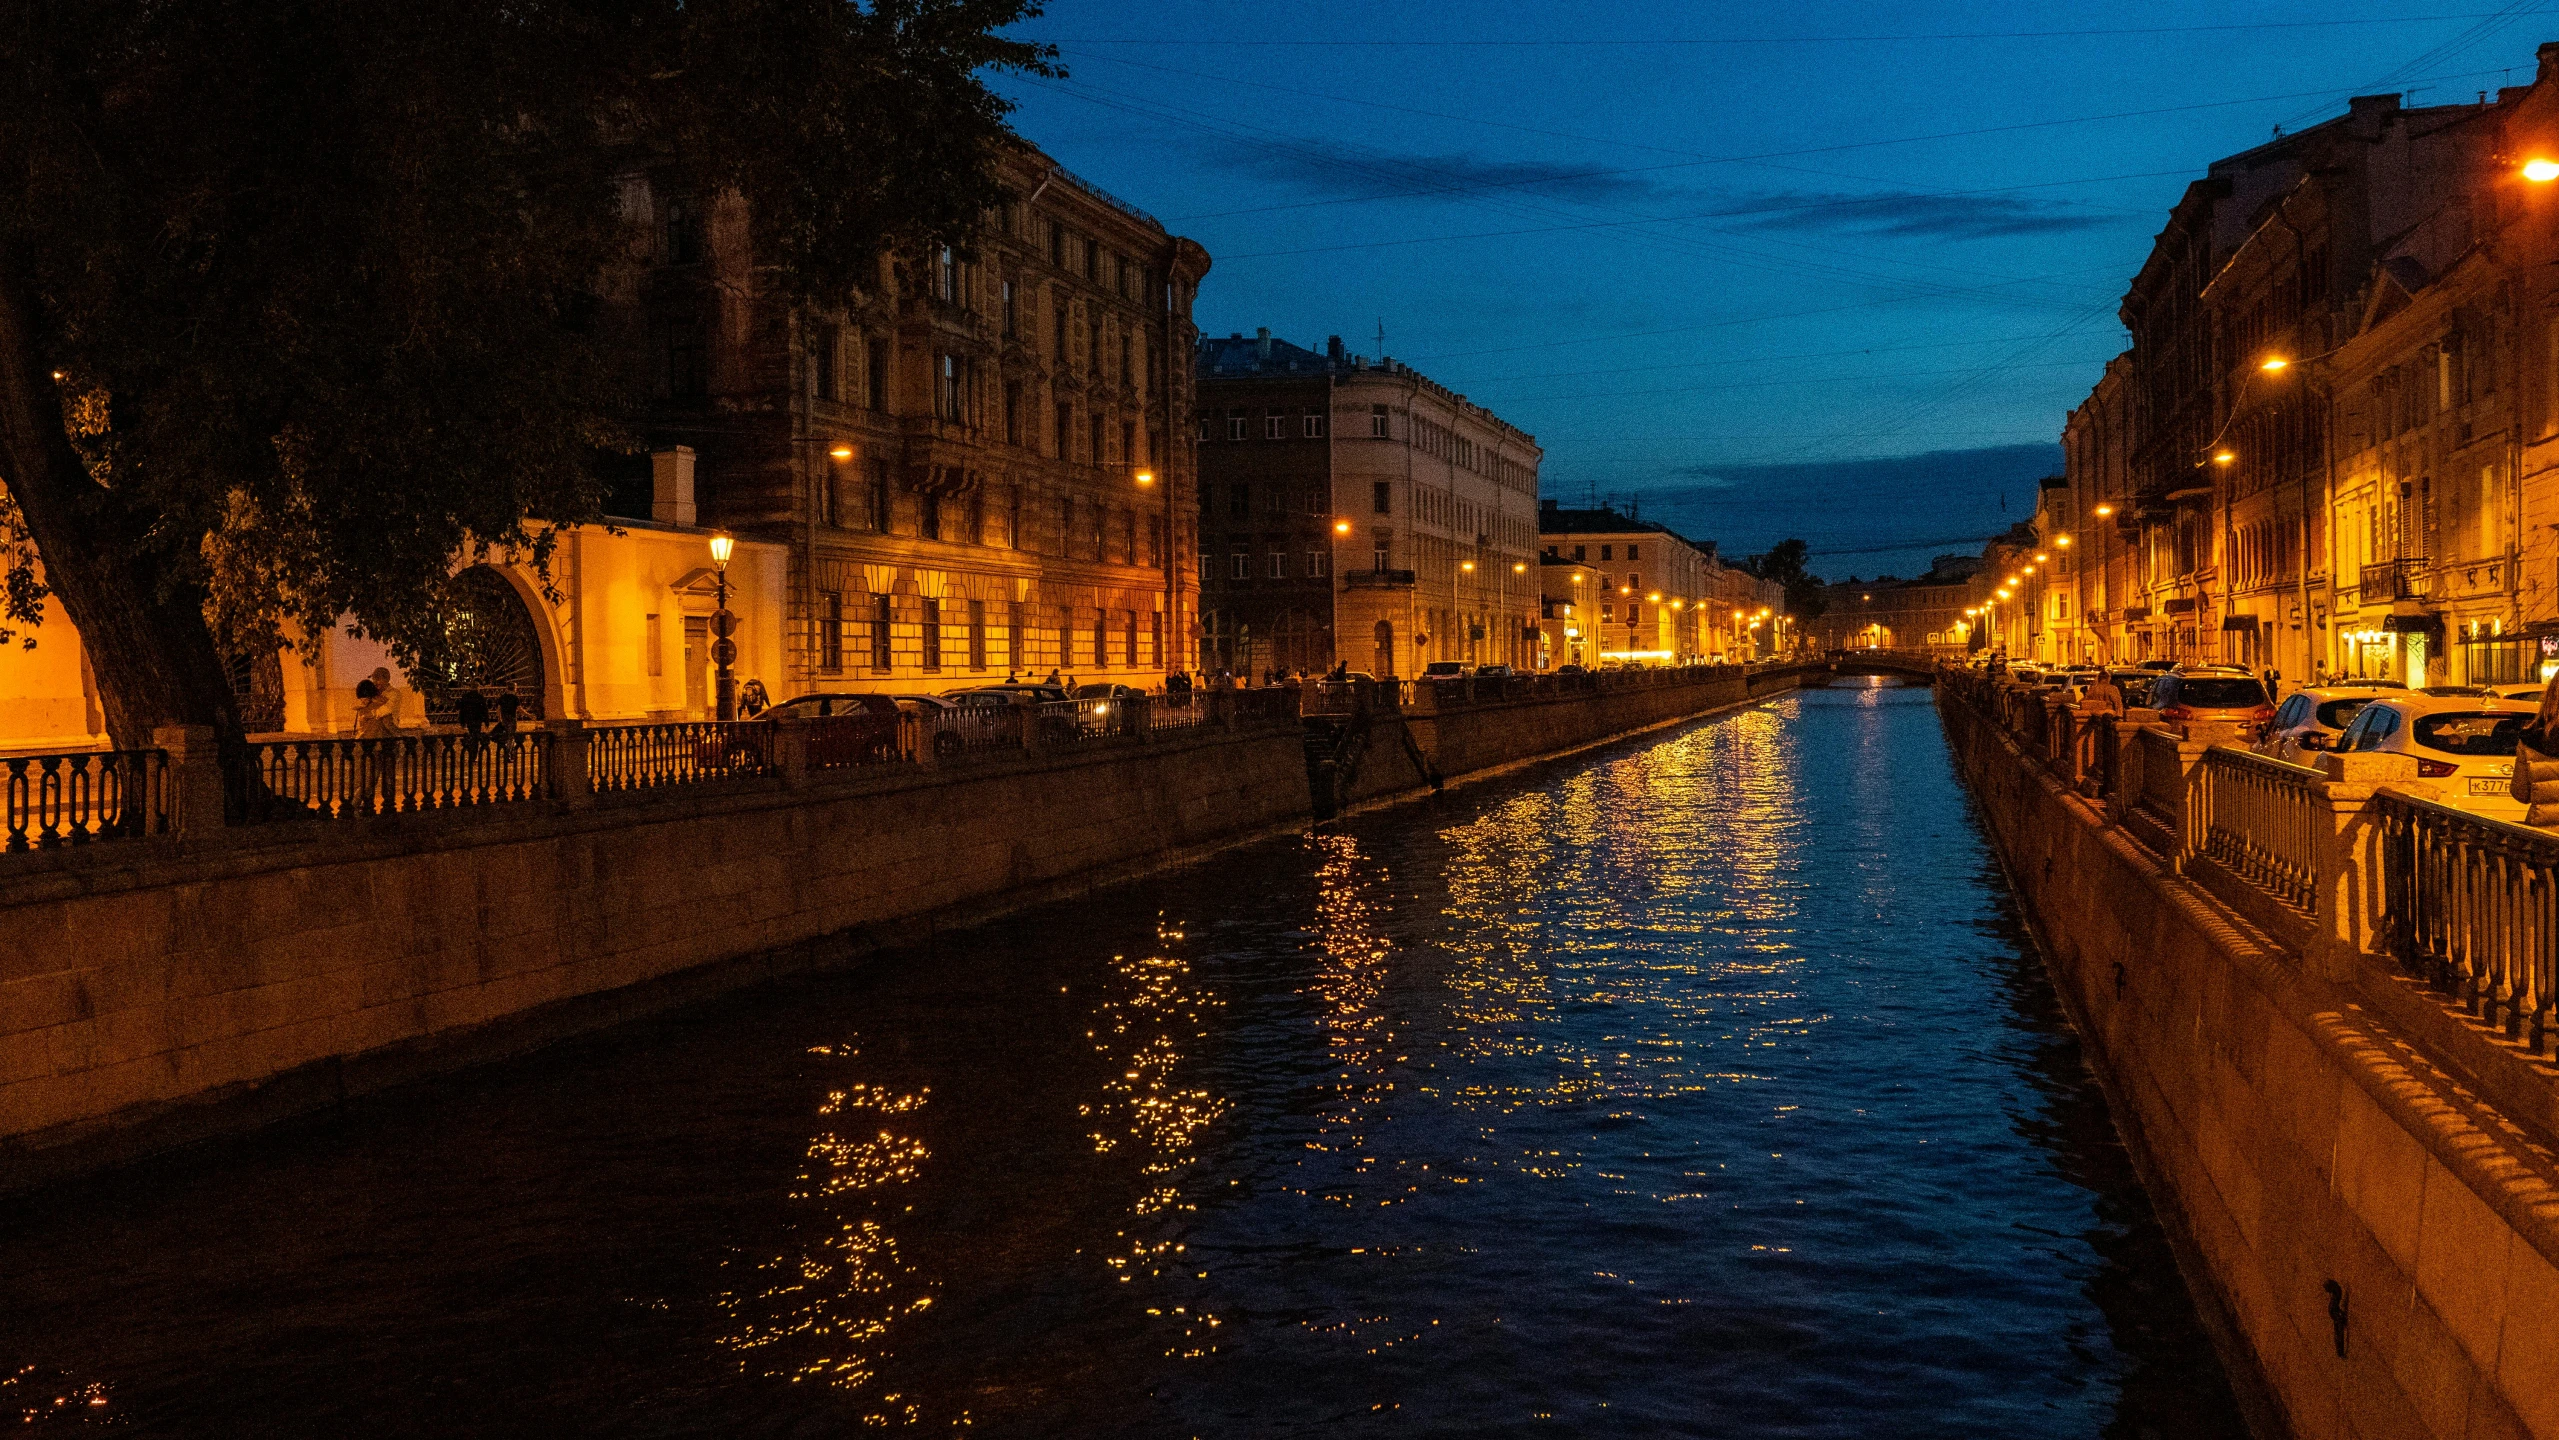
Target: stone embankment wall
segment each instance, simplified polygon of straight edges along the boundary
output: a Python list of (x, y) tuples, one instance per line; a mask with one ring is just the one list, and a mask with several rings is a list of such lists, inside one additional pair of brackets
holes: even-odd
[[(282, 1115), (801, 966), (828, 963), (1085, 890), (1306, 823), (1311, 804), (1302, 733), (1293, 722), (1164, 732), (1141, 744), (1022, 753), (941, 767), (881, 766), (806, 776), (795, 789), (770, 780), (713, 780), (669, 790), (356, 821), (306, 821), (0, 858), (0, 1192)], [(1714, 680), (1416, 714), (1415, 737), (1444, 780), (1743, 702), (1795, 683), (1790, 673)], [(1349, 799), (1377, 803), (1429, 788), (1387, 719)]]
[[(2559, 1435), (2559, 1190), (2546, 1136), (2490, 1104), (2462, 1072), (2470, 1060), (2504, 1064), (2484, 1037), (2428, 1028), (2402, 983), (2366, 960), (2344, 966), (2258, 927), (2135, 838), (2171, 839), (2174, 825), (2110, 823), (2106, 809), (2070, 791), (1961, 696), (1941, 686), (1940, 705), (1959, 765), (2132, 1150), (2267, 1435), (2455, 1440)], [(2153, 729), (2136, 737), (2146, 754), (2133, 794), (2179, 804), (2176, 739)]]

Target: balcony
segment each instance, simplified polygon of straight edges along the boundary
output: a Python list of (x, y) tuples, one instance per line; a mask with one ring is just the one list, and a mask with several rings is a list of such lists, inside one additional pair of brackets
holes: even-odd
[(2364, 565), (2360, 570), (2359, 591), (2362, 601), (2367, 604), (2428, 598), (2431, 587), (2431, 577), (2425, 568), (2429, 562), (2423, 557), (2404, 557), (2394, 560)]
[(1379, 570), (1342, 572), (1345, 587), (1351, 589), (1410, 589), (1416, 585), (1415, 571), (1408, 569)]

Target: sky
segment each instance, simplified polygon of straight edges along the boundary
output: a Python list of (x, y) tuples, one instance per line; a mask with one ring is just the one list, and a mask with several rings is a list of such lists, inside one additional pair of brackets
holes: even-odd
[(1741, 555), (1799, 536), (1827, 576), (1912, 574), (2032, 513), (2035, 479), (2059, 469), (2062, 420), (2127, 343), (2115, 307), (2173, 203), (2209, 162), (2340, 113), (2348, 95), (2399, 92), (2440, 105), (2532, 79), (2536, 43), (2559, 38), (2559, 0), (2386, 0), (2365, 4), (1963, 4), (1813, 0), (1769, 6), (1403, 0), (1355, 7), (1296, 0), (1059, 0), (1013, 33), (1057, 44), (1063, 78), (996, 76), (1017, 130), (1072, 170), (1203, 244), (1214, 259), (1193, 314), (1205, 334), (1272, 332), (1313, 349), (1337, 334), (1356, 352), (1390, 354), (1533, 434), (1545, 449), (1540, 489), (1571, 504), (1606, 499)]

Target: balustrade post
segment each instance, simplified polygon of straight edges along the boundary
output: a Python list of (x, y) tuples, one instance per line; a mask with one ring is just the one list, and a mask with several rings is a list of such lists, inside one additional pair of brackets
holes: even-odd
[[(192, 846), (220, 845), (226, 842), (226, 775), (211, 725), (158, 726), (152, 733), (152, 744), (168, 755), (167, 790), (171, 832)], [(243, 781), (255, 782), (244, 770)]]
[(549, 737), (546, 780), (549, 799), (568, 809), (577, 810), (592, 807), (594, 796), (590, 766), (590, 736), (583, 719), (565, 718), (545, 721), (542, 727)]
[(812, 720), (801, 716), (777, 716), (768, 722), (771, 730), (771, 761), (773, 771), (785, 789), (798, 789), (807, 785), (811, 772), (808, 740)]
[[(1037, 755), (1044, 747), (1041, 731), (1041, 712), (1038, 704), (1023, 704), (1017, 708), (1021, 737), (1021, 747), (1025, 755)], [(1207, 697), (1211, 702), (1212, 721), (1214, 716), (1214, 694)]]
[(2314, 835), (2318, 916), (2305, 967), (2321, 978), (2341, 983), (2355, 979), (2364, 955), (2388, 952), (2388, 898), (2381, 813), (2371, 803), (2383, 785), (2417, 780), (2415, 756), (2374, 753), (2334, 754), (2318, 755), (2315, 767), (2323, 774), (2327, 813)]

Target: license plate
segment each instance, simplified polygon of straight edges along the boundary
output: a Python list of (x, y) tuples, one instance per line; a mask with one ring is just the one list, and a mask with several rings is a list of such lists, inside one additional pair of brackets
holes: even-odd
[(2508, 794), (2510, 789), (2509, 781), (2504, 779), (2473, 777), (2467, 781), (2467, 791), (2471, 796), (2492, 796)]

